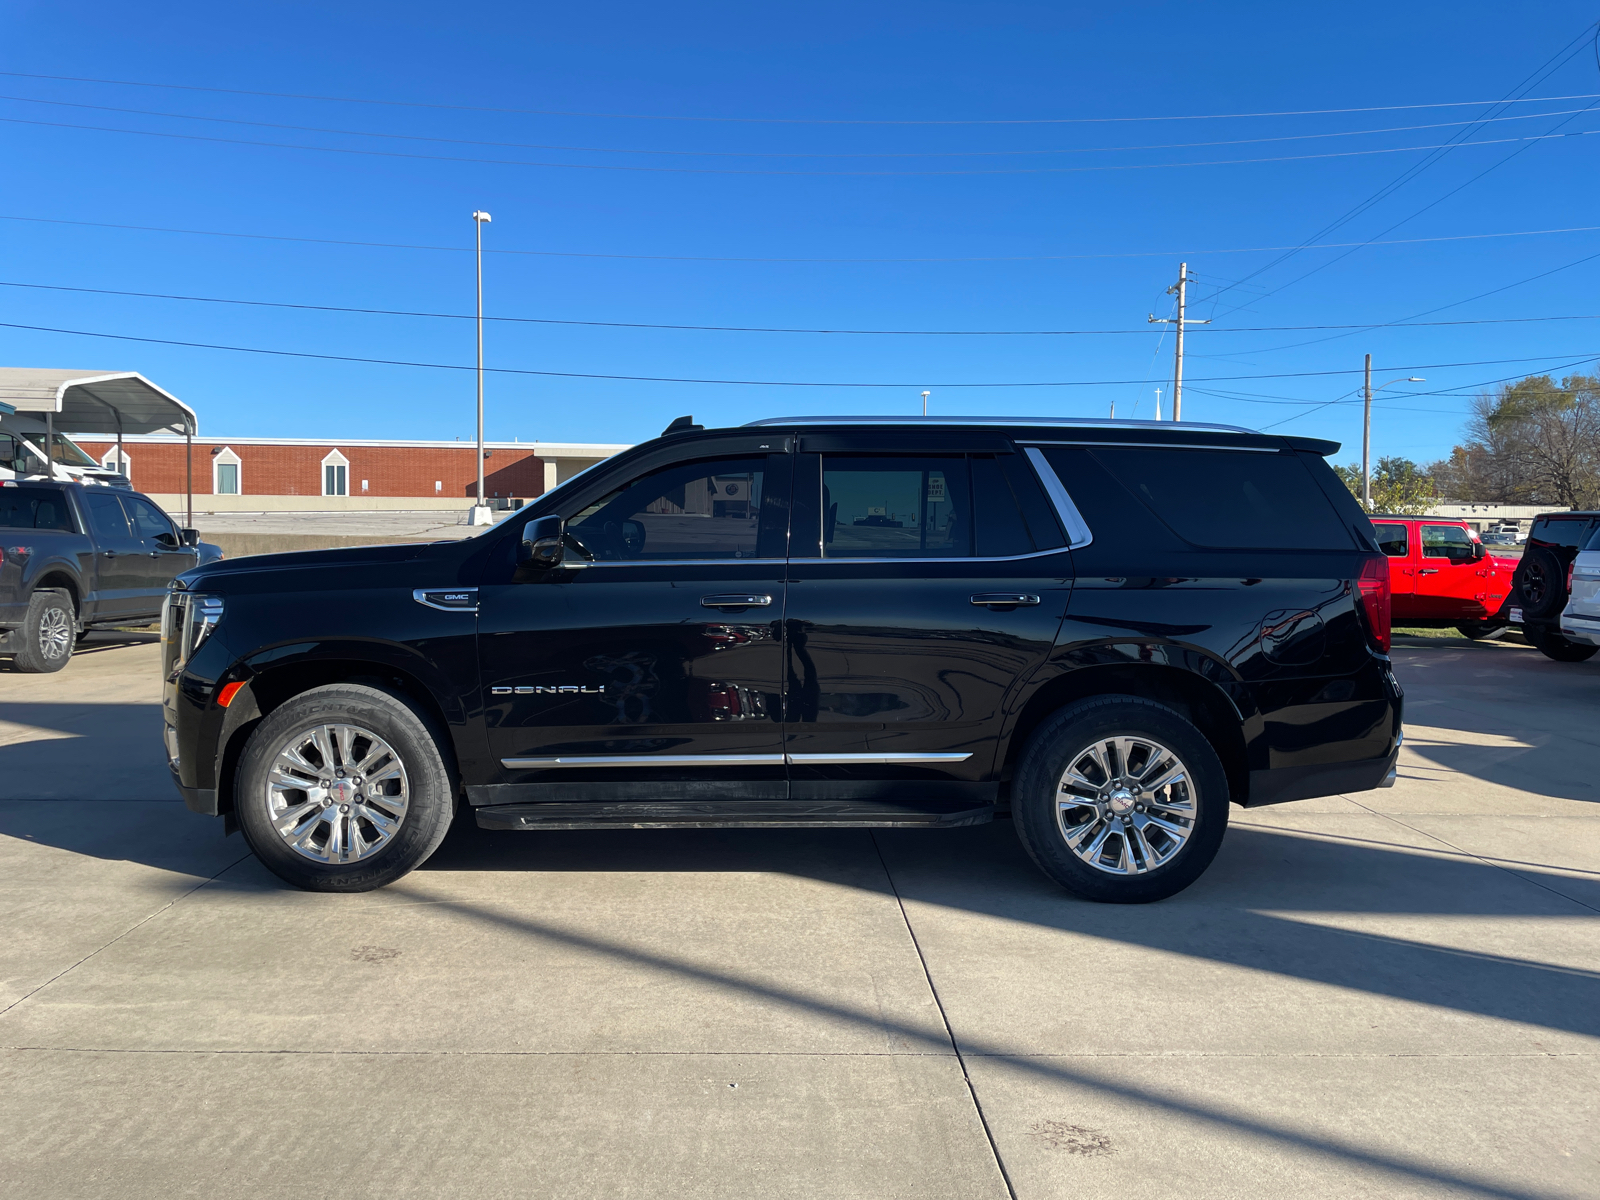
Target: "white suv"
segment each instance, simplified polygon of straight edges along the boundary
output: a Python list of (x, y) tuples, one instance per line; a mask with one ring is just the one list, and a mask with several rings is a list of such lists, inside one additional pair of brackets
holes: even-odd
[(1569, 640), (1600, 647), (1600, 528), (1597, 528), (1575, 556), (1570, 571), (1570, 597), (1560, 617), (1561, 635)]

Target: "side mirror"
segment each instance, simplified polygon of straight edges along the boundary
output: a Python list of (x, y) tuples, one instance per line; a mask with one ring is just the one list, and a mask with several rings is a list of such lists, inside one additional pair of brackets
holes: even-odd
[(191, 528), (185, 528), (181, 530), (182, 545), (189, 547), (194, 547), (198, 545), (200, 541), (200, 533), (197, 529)]
[(1472, 552), (1471, 556), (1474, 561), (1484, 559), (1487, 554), (1487, 550), (1484, 544), (1480, 541), (1474, 541), (1472, 544)]
[(565, 521), (560, 516), (552, 515), (534, 519), (525, 526), (518, 554), (518, 565), (544, 569), (550, 569), (561, 565), (564, 555)]

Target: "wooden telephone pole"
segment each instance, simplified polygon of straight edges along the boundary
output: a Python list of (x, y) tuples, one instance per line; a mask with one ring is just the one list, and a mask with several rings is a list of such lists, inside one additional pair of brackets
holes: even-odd
[(1186, 318), (1186, 285), (1189, 280), (1186, 263), (1181, 263), (1178, 281), (1167, 289), (1167, 294), (1177, 294), (1177, 314), (1175, 318), (1159, 319), (1150, 314), (1149, 323), (1170, 323), (1175, 325), (1176, 332), (1174, 386), (1172, 392), (1172, 417), (1174, 421), (1181, 420), (1184, 330), (1186, 325), (1209, 324), (1210, 320), (1194, 320)]

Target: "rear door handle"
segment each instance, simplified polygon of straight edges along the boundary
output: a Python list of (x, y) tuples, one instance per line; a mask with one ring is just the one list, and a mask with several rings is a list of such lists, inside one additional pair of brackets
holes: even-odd
[(1418, 575), (1430, 575), (1439, 573), (1439, 569), (1435, 568), (1431, 569), (1426, 568), (1419, 570)]
[(773, 596), (766, 594), (723, 594), (702, 597), (701, 603), (703, 607), (713, 608), (734, 607), (758, 607), (771, 606)]
[(102, 551), (102, 557), (115, 558), (118, 554), (113, 550)]
[(971, 604), (982, 606), (1004, 606), (1008, 607), (1037, 605), (1041, 602), (1039, 596), (1025, 593), (985, 593), (971, 596)]

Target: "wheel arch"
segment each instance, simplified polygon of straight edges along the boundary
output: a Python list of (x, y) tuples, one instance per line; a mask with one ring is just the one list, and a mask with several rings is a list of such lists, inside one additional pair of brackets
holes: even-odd
[(79, 581), (75, 574), (61, 564), (50, 564), (43, 568), (29, 590), (29, 594), (42, 590), (61, 590), (66, 592), (73, 605), (75, 617), (80, 623), (83, 619), (83, 599)]
[(1120, 663), (1088, 666), (1066, 671), (1045, 682), (1034, 692), (1018, 716), (1004, 747), (1001, 780), (1009, 781), (1032, 732), (1053, 713), (1078, 700), (1103, 695), (1125, 695), (1150, 700), (1168, 706), (1196, 726), (1216, 750), (1228, 780), (1231, 800), (1242, 805), (1249, 795), (1249, 766), (1241, 713), (1223, 689), (1194, 672), (1169, 665), (1150, 663)]
[(225, 711), (217, 745), (217, 814), (232, 816), (237, 768), (250, 735), (265, 717), (292, 699), (315, 688), (338, 683), (369, 686), (391, 694), (410, 704), (433, 734), (451, 779), (460, 787), (459, 748), (443, 707), (420, 674), (390, 662), (354, 656), (329, 656), (272, 665), (248, 677)]

